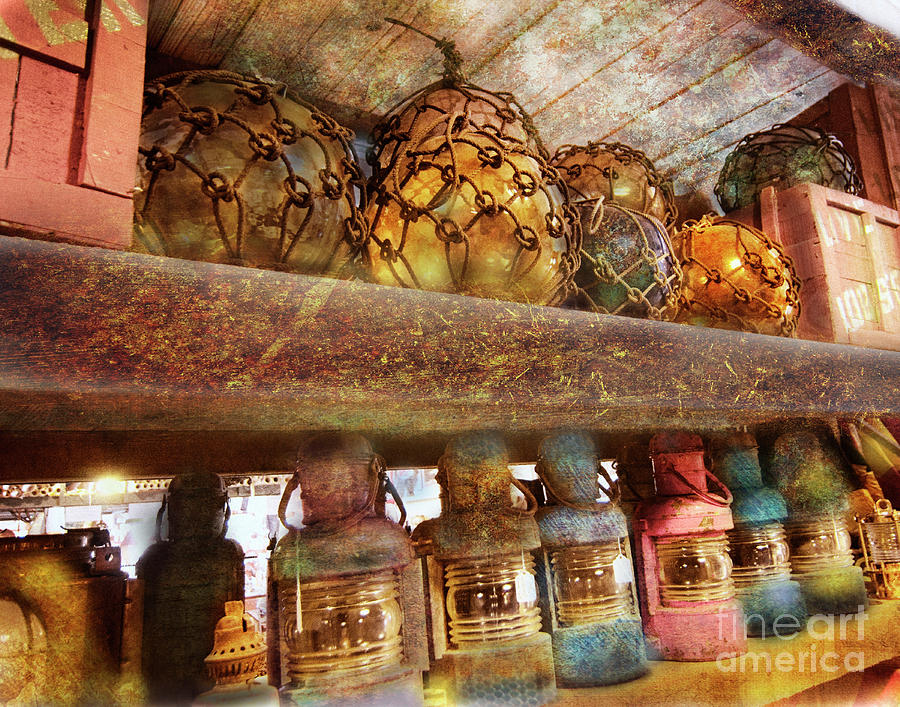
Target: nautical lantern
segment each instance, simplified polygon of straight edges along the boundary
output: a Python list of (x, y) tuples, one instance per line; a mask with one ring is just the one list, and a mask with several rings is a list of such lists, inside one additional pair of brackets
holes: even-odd
[(587, 146), (575, 145), (565, 145), (559, 148), (551, 160), (551, 164), (559, 170), (569, 190), (570, 198), (575, 201), (602, 198), (605, 204), (613, 203), (655, 218), (668, 229), (674, 228), (677, 216), (677, 211), (671, 182), (663, 179), (645, 153), (637, 149), (621, 143), (588, 142)]
[(870, 594), (883, 599), (900, 599), (900, 512), (894, 510), (889, 500), (880, 498), (875, 504), (875, 513), (864, 518), (858, 518), (858, 528), (864, 559), (864, 573), (871, 587)]
[(794, 269), (793, 262), (780, 245), (758, 230), (739, 222), (718, 217), (703, 216), (699, 221), (686, 221), (673, 238), (674, 247), (681, 260), (684, 280), (680, 302), (681, 309), (675, 321), (704, 326), (794, 337), (800, 312), (799, 290), (801, 282)]
[(319, 275), (340, 276), (355, 274), (355, 267), (365, 245), (367, 230), (357, 201), (364, 198), (364, 180), (351, 145), (352, 133), (287, 90), (285, 86), (222, 71), (190, 71), (153, 80), (145, 90), (137, 190), (135, 194), (135, 250), (158, 255)]
[[(532, 552), (540, 547), (540, 533), (533, 516), (537, 506), (528, 488), (510, 474), (507, 448), (498, 436), (488, 433), (472, 433), (451, 440), (439, 462), (439, 478), (443, 488), (441, 516), (418, 526), (413, 536), (425, 564), (431, 622), (432, 662), (429, 681), (431, 689), (442, 690), (455, 705), (545, 704), (556, 697), (553, 655), (550, 636), (542, 631)], [(525, 511), (512, 507), (511, 484), (522, 490), (529, 504)]]
[[(636, 557), (644, 631), (652, 657), (682, 661), (706, 661), (744, 652), (746, 648), (743, 615), (735, 596), (726, 531), (734, 527), (730, 510), (731, 494), (705, 467), (702, 439), (686, 432), (654, 435), (650, 445), (656, 495), (639, 503), (634, 518)], [(710, 493), (709, 484), (714, 485), (719, 493)]]
[[(421, 572), (406, 532), (376, 508), (386, 488), (401, 507), (401, 525), (405, 517), (399, 497), (387, 476), (381, 458), (374, 454), (368, 440), (356, 434), (321, 434), (306, 440), (298, 450), (296, 471), (285, 488), (278, 514), (289, 533), (277, 543), (270, 567), (269, 635), (279, 643), (277, 672), (270, 663), (270, 682), (280, 687), (281, 704), (423, 704), (421, 669), (427, 666)], [(286, 515), (290, 498), (299, 487), (302, 510), (302, 528), (290, 523)]]
[[(225, 538), (230, 510), (227, 503), (227, 493), (221, 478), (212, 472), (190, 472), (176, 476), (170, 484), (157, 517), (157, 541), (146, 550), (136, 565), (136, 576), (144, 581), (144, 608), (142, 668), (151, 702), (171, 702), (189, 700), (212, 687), (203, 661), (213, 647), (216, 625), (225, 601), (244, 600), (244, 555), (239, 543)], [(168, 517), (168, 538), (163, 540), (161, 529), (164, 516)]]
[[(551, 627), (557, 682), (561, 687), (597, 686), (623, 682), (643, 675), (648, 669), (641, 621), (637, 609), (626, 517), (617, 506), (618, 488), (599, 463), (595, 447), (589, 435), (579, 432), (557, 434), (542, 440), (536, 470), (548, 493), (552, 505), (539, 509), (537, 516), (543, 546), (537, 572), (545, 625)], [(598, 475), (605, 477), (608, 501), (599, 503)]]
[(862, 569), (854, 565), (851, 549), (851, 539), (843, 516), (848, 506), (849, 486), (846, 481), (839, 450), (822, 434), (809, 430), (799, 430), (783, 434), (775, 441), (771, 455), (770, 472), (787, 504), (789, 517), (785, 525), (789, 542), (792, 577), (800, 584), (809, 614), (853, 614), (868, 606)]
[(256, 682), (257, 678), (266, 674), (266, 644), (258, 622), (251, 614), (244, 612), (243, 601), (230, 601), (225, 603), (225, 614), (216, 625), (213, 649), (205, 659), (209, 677), (215, 681), (215, 687), (195, 700), (193, 704), (221, 704), (231, 702), (244, 704), (251, 701), (255, 705), (278, 705), (277, 691), (270, 686)]
[[(440, 47), (444, 55), (444, 79), (417, 92), (390, 111), (373, 132), (374, 145), (368, 156), (374, 172), (369, 182), (369, 204), (366, 212), (371, 228), (372, 273), (377, 283), (540, 304), (560, 304), (572, 291), (571, 279), (578, 265), (579, 232), (576, 217), (569, 206), (566, 189), (556, 170), (547, 164), (547, 156), (529, 118), (510, 94), (490, 92), (466, 82), (461, 69), (461, 59), (452, 42), (425, 35)], [(404, 22), (390, 21), (411, 29)]]
[(661, 222), (651, 216), (614, 204), (606, 204), (600, 199), (588, 199), (572, 202), (581, 215), (582, 237), (581, 264), (574, 280), (580, 289), (573, 302), (581, 308), (602, 313), (657, 319), (672, 319), (676, 315), (681, 287), (682, 273), (668, 234)]
[[(737, 598), (742, 604), (748, 636), (768, 637), (798, 630), (806, 623), (807, 613), (800, 586), (790, 579), (789, 547), (782, 522), (788, 516), (785, 501), (777, 491), (764, 485), (758, 457), (758, 449), (755, 438), (750, 433), (735, 433), (712, 437), (710, 448), (714, 474), (733, 492), (732, 514), (735, 526), (728, 534), (733, 567), (732, 572)], [(796, 621), (785, 621), (783, 617), (791, 617)]]
[(753, 204), (767, 185), (782, 191), (802, 182), (814, 183), (855, 195), (862, 189), (853, 160), (836, 137), (816, 128), (779, 124), (770, 129), (745, 136), (727, 157), (714, 191), (725, 213)]

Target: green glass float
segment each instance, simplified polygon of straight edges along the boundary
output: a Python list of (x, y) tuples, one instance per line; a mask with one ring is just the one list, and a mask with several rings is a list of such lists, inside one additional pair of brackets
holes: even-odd
[(714, 191), (722, 208), (727, 213), (754, 203), (763, 189), (768, 186), (783, 190), (801, 183), (813, 183), (851, 194), (858, 194), (862, 186), (852, 158), (836, 137), (817, 128), (778, 124), (769, 129), (744, 137), (727, 157)]
[(601, 199), (585, 199), (574, 203), (580, 213), (582, 226), (581, 264), (574, 278), (580, 290), (574, 301), (579, 308), (602, 313), (666, 320), (675, 316), (681, 291), (682, 271), (675, 255), (669, 235), (661, 222), (652, 216), (612, 203), (605, 205)]

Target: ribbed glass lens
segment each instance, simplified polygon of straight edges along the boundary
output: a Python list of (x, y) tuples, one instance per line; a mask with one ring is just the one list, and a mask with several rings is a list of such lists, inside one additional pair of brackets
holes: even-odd
[(737, 528), (728, 532), (729, 544), (729, 553), (733, 564), (732, 575), (736, 589), (740, 589), (763, 581), (786, 580), (790, 578), (789, 548), (784, 529), (780, 523), (772, 523), (756, 527)]
[(507, 555), (496, 558), (448, 562), (445, 571), (450, 640), (456, 646), (468, 643), (511, 640), (537, 634), (541, 626), (532, 558), (528, 555)]
[(850, 535), (843, 520), (835, 517), (813, 521), (788, 523), (786, 527), (790, 549), (790, 562), (793, 573), (799, 575), (849, 566), (853, 564)]
[(660, 592), (663, 603), (680, 602), (698, 602), (726, 600), (734, 597), (734, 587), (731, 575), (732, 561), (728, 554), (728, 541), (723, 533), (717, 536), (682, 536), (657, 538), (656, 543), (659, 565)]
[(402, 659), (401, 630), (402, 618), (396, 574), (390, 570), (377, 573), (344, 577), (316, 582), (301, 583), (299, 608), (301, 619), (299, 627), (297, 620), (297, 582), (285, 581), (280, 583), (279, 592), (282, 635), (288, 646), (288, 672), (292, 679), (327, 673), (361, 673), (373, 668), (400, 663)]
[(897, 521), (891, 518), (877, 518), (873, 520), (863, 521), (862, 526), (869, 557), (872, 562), (881, 562), (900, 563), (900, 536)]
[(624, 615), (632, 611), (632, 598), (630, 582), (617, 582), (612, 564), (621, 553), (618, 542), (600, 545), (566, 548), (552, 552), (550, 556), (558, 619), (562, 625), (584, 624)]

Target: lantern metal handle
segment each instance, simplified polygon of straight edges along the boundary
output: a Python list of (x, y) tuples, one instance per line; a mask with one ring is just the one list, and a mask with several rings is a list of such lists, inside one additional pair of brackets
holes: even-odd
[(617, 480), (613, 480), (602, 465), (601, 460), (597, 456), (597, 473), (607, 482), (609, 501), (605, 502), (596, 501), (588, 503), (581, 503), (569, 501), (562, 497), (548, 480), (543, 472), (545, 465), (544, 458), (540, 455), (534, 469), (542, 482), (554, 499), (561, 505), (577, 510), (596, 512), (603, 510), (608, 504), (618, 504), (621, 498), (621, 487)]
[[(387, 489), (396, 501), (401, 512), (401, 526), (406, 519), (406, 511), (395, 488), (388, 478), (386, 472), (383, 458), (376, 454), (370, 459), (371, 482), (365, 503), (358, 509), (345, 517), (334, 520), (326, 520), (313, 524), (305, 525), (302, 529), (306, 535), (323, 536), (330, 536), (356, 524), (371, 511), (383, 486)], [(286, 485), (279, 504), (278, 513), (279, 519), (284, 526), (290, 530), (299, 532), (301, 529), (288, 522), (286, 518), (287, 507), (292, 495), (300, 487), (299, 474), (295, 471)]]
[(707, 469), (704, 470), (707, 481), (712, 481), (723, 493), (721, 497), (702, 490), (698, 487), (668, 461), (663, 461), (664, 472), (673, 474), (678, 478), (697, 496), (701, 499), (713, 505), (724, 507), (731, 505), (733, 497), (729, 489), (716, 477)]

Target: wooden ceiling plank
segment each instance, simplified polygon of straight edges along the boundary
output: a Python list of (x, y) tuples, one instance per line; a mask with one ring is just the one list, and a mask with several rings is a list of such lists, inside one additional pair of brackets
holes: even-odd
[[(615, 68), (620, 60), (637, 47), (653, 40), (686, 16), (692, 16), (704, 0), (686, 0), (674, 3), (658, 3), (647, 0), (640, 0), (617, 8), (616, 14), (592, 27), (582, 13), (571, 17), (572, 27), (561, 28), (558, 36), (552, 32), (542, 44), (537, 37), (528, 37), (522, 56), (511, 55), (506, 59), (508, 66), (507, 70), (520, 79), (520, 84), (513, 89), (526, 109), (536, 114), (545, 106), (566, 95), (604, 69)], [(611, 93), (608, 87), (603, 93)]]
[(729, 150), (746, 135), (769, 127), (776, 123), (786, 121), (799, 113), (809, 104), (825, 96), (840, 84), (845, 82), (846, 78), (829, 69), (823, 68), (820, 73), (762, 104), (758, 105), (697, 137), (689, 143), (677, 146), (666, 154), (656, 156), (655, 165), (666, 174), (677, 176), (697, 163), (706, 162), (710, 157), (719, 153), (725, 145)]
[(551, 101), (534, 112), (537, 123), (554, 132), (578, 130), (593, 133), (592, 139), (599, 139), (612, 133), (637, 115), (648, 112), (676, 94), (686, 84), (712, 73), (766, 42), (768, 37), (752, 30), (734, 13), (710, 14), (701, 11), (719, 5), (718, 0), (712, 0), (696, 11), (687, 14), (631, 51), (613, 64), (598, 71), (587, 81), (581, 83), (570, 92)]
[(160, 42), (158, 48), (160, 52), (183, 59), (202, 66), (218, 66), (227, 51), (239, 37), (242, 30), (253, 15), (259, 0), (248, 2), (240, 0), (183, 0)]
[(822, 65), (776, 40), (772, 40), (750, 54), (724, 67), (701, 82), (686, 87), (671, 99), (664, 102), (652, 110), (638, 114), (633, 120), (606, 138), (640, 146), (652, 157), (671, 151), (672, 147), (693, 141), (695, 136), (727, 122), (729, 116), (740, 115), (750, 108), (767, 103), (791, 88), (806, 81), (807, 77), (822, 72)]
[[(299, 13), (278, 0), (265, 0), (259, 10), (256, 22), (244, 32), (241, 40), (223, 60), (223, 65), (238, 70), (247, 64), (264, 66), (268, 75), (288, 83), (306, 98), (314, 102), (321, 96), (328, 96), (331, 102), (335, 102), (329, 94), (330, 87), (341, 78), (346, 64), (361, 56), (371, 56), (371, 48), (388, 26), (383, 20), (385, 16), (404, 15), (412, 0), (362, 0), (356, 3), (351, 15), (337, 2), (322, 3), (330, 10), (313, 14)], [(364, 108), (360, 103), (361, 96), (357, 94), (352, 101), (355, 108)]]
[(149, 48), (158, 49), (160, 43), (168, 30), (180, 7), (182, 0), (155, 0), (149, 3), (148, 16), (148, 36), (147, 40)]

